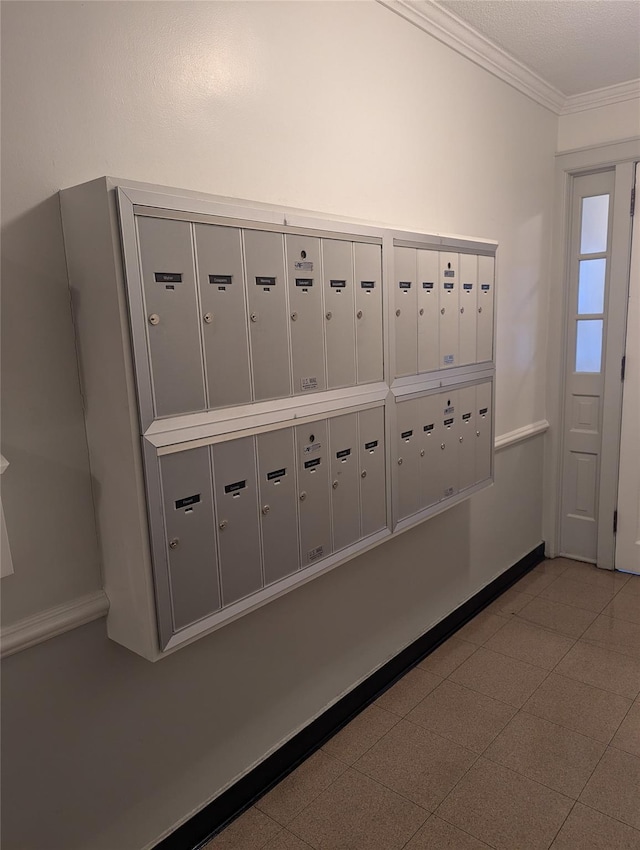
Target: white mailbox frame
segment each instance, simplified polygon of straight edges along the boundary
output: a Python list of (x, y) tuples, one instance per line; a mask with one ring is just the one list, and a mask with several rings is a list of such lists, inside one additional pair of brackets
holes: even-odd
[[(105, 589), (111, 603), (107, 623), (109, 637), (149, 660), (156, 660), (318, 576), (491, 485), (491, 478), (400, 521), (395, 521), (391, 436), (395, 427), (395, 399), (495, 379), (494, 362), (448, 368), (396, 379), (392, 314), (394, 245), (495, 257), (497, 242), (403, 231), (376, 224), (105, 177), (60, 192), (63, 224), (76, 332)], [(336, 239), (350, 239), (382, 246), (381, 272), (383, 381), (154, 419), (152, 389), (135, 222), (137, 212), (158, 217)], [(373, 408), (384, 407), (387, 527), (174, 633), (165, 613), (167, 556), (158, 458), (162, 455)]]

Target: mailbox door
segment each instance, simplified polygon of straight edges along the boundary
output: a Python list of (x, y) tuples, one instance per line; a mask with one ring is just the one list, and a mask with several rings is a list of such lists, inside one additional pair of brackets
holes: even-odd
[(257, 401), (291, 396), (291, 377), (289, 353), (286, 284), (284, 269), (283, 238), (282, 234), (246, 229), (243, 233), (247, 284), (252, 369), (253, 373), (254, 397)]
[(331, 482), (331, 508), (334, 551), (339, 551), (358, 541), (360, 537), (360, 528), (358, 434), (358, 414), (352, 413), (346, 415), (334, 417), (329, 420), (330, 474)]
[(417, 512), (421, 508), (420, 479), (420, 439), (418, 431), (419, 421), (419, 400), (414, 399), (397, 402), (396, 411), (396, 433), (395, 458), (398, 485), (397, 490), (397, 507), (398, 519), (403, 519)]
[(294, 395), (326, 389), (326, 379), (324, 357), (324, 335), (322, 281), (320, 255), (320, 240), (316, 238), (289, 234), (285, 238), (288, 283), (293, 380)]
[(296, 441), (298, 472), (298, 487), (301, 563), (303, 568), (328, 556), (332, 552), (331, 541), (328, 448), (328, 432), (326, 420), (296, 427)]
[(458, 409), (456, 417), (456, 422), (458, 438), (459, 468), (459, 479), (458, 484), (460, 491), (472, 486), (476, 483), (476, 446), (477, 440), (475, 432), (476, 386), (463, 388), (458, 391)]
[(235, 228), (201, 224), (194, 226), (201, 309), (201, 323), (204, 345), (206, 376), (208, 391), (209, 407), (214, 408), (251, 402), (251, 386), (245, 291), (243, 275), (241, 231)]
[(419, 402), (420, 416), (419, 430), (422, 445), (420, 455), (421, 506), (425, 508), (437, 503), (442, 498), (443, 486), (441, 482), (441, 449), (443, 424), (441, 396), (437, 393), (422, 397)]
[(437, 251), (424, 250), (420, 249), (417, 253), (417, 288), (418, 310), (418, 372), (424, 372), (439, 369), (439, 362), (439, 255)]
[(332, 389), (356, 385), (355, 307), (353, 277), (353, 254), (352, 243), (338, 240), (322, 239), (322, 257), (324, 288), (324, 319), (327, 367), (327, 388)]
[(179, 630), (220, 609), (220, 599), (210, 462), (207, 446), (161, 456), (159, 461), (162, 486), (170, 587), (174, 630)]
[(492, 423), (492, 385), (490, 381), (477, 385), (476, 393), (476, 481), (481, 482), (491, 477)]
[(354, 243), (355, 274), (356, 342), (357, 378), (358, 385), (383, 380), (383, 335), (382, 312), (382, 265), (381, 246), (376, 244), (362, 243)]
[(395, 376), (399, 377), (416, 374), (418, 370), (418, 353), (417, 292), (416, 285), (417, 263), (416, 250), (412, 248), (395, 247), (394, 252), (395, 278), (394, 283), (394, 308), (396, 365)]
[(281, 430), (264, 433), (257, 436), (258, 468), (264, 575), (265, 586), (298, 571), (299, 565), (295, 454), (293, 429), (286, 428)]
[(162, 417), (206, 409), (202, 352), (190, 224), (186, 222), (141, 216), (136, 216), (145, 304), (147, 336), (152, 378), (155, 416)]
[(478, 284), (477, 327), (477, 362), (493, 361), (494, 312), (495, 264), (494, 257), (478, 256)]
[(384, 408), (380, 407), (358, 412), (359, 430), (359, 460), (361, 523), (361, 536), (365, 537), (387, 527), (386, 495), (385, 456), (384, 423)]
[(468, 254), (461, 254), (459, 260), (460, 277), (459, 286), (459, 365), (468, 365), (476, 362), (477, 346), (477, 313), (478, 289), (477, 280), (478, 260), (477, 256)]
[(244, 437), (212, 446), (218, 541), (223, 604), (228, 605), (260, 589), (262, 585), (261, 553), (259, 534), (254, 437)]
[(458, 318), (459, 300), (458, 254), (440, 252), (440, 368), (447, 368), (459, 365), (459, 322)]
[(440, 413), (442, 422), (440, 462), (441, 499), (447, 498), (458, 492), (459, 486), (459, 448), (457, 424), (459, 412), (458, 390), (448, 390), (438, 395), (441, 401)]

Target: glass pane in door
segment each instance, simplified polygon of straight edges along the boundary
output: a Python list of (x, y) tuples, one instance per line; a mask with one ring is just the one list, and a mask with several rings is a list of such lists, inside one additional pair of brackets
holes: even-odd
[(581, 240), (580, 254), (586, 254), (606, 252), (607, 246), (609, 194), (597, 195), (599, 196), (583, 197), (582, 204)]
[(596, 320), (578, 320), (577, 323), (575, 372), (597, 373), (601, 371), (602, 351), (603, 319)]
[(586, 260), (580, 261), (579, 266), (578, 297), (578, 314), (600, 314), (604, 312), (605, 277), (606, 267), (606, 258)]

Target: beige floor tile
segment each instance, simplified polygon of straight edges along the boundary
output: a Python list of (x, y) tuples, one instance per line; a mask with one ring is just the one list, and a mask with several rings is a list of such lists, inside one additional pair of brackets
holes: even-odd
[(518, 591), (511, 587), (484, 609), (484, 611), (489, 613), (507, 617), (517, 613), (535, 597), (531, 594)]
[(546, 566), (546, 562), (544, 562), (521, 578), (517, 583), (513, 585), (513, 590), (536, 596), (545, 588), (555, 581), (558, 576), (557, 572), (551, 570)]
[(429, 811), (434, 811), (475, 760), (477, 756), (464, 748), (406, 720), (401, 720), (396, 726), (355, 763), (354, 768)]
[(436, 816), (432, 815), (427, 822), (411, 840), (406, 846), (405, 850), (484, 850), (489, 846)]
[(575, 640), (564, 635), (561, 635), (521, 621), (516, 620), (510, 622), (485, 643), (484, 647), (545, 669), (552, 670), (573, 645)]
[(640, 832), (631, 827), (583, 805), (578, 802), (572, 810), (551, 847), (551, 850), (640, 850)]
[(543, 719), (519, 712), (485, 752), (484, 757), (511, 769), (566, 795), (577, 799), (604, 752), (606, 745)]
[(608, 690), (633, 700), (640, 692), (640, 661), (610, 650), (604, 649), (595, 645), (578, 641), (561, 661), (555, 669), (555, 673)]
[(582, 562), (577, 562), (574, 560), (562, 557), (558, 557), (554, 559), (545, 559), (539, 567), (544, 566), (548, 571), (556, 576), (562, 574), (571, 566), (573, 566), (577, 563), (582, 565)]
[(264, 850), (313, 850), (310, 845), (303, 841), (292, 833), (284, 828), (277, 836), (265, 845)]
[(482, 611), (456, 633), (458, 638), (480, 646), (485, 643), (488, 639), (502, 628), (508, 621), (506, 618)]
[(506, 725), (516, 712), (516, 708), (469, 689), (449, 680), (444, 682), (430, 694), (408, 715), (407, 719), (477, 753), (480, 755)]
[(269, 841), (282, 831), (282, 827), (262, 812), (252, 807), (235, 820), (221, 833), (204, 846), (203, 850), (263, 850)]
[(285, 826), (337, 778), (346, 770), (346, 764), (318, 750), (295, 770), (282, 780), (279, 784), (256, 803), (257, 808), (279, 823)]
[(503, 850), (547, 850), (571, 808), (573, 800), (514, 772), (481, 757), (470, 769), (437, 810), (436, 814), (493, 847)]
[(476, 651), (477, 646), (462, 640), (456, 637), (451, 637), (418, 664), (420, 668), (441, 676), (446, 677), (471, 655)]
[(563, 574), (566, 577), (574, 578), (578, 580), (598, 585), (605, 588), (611, 588), (617, 591), (623, 587), (629, 581), (629, 575), (611, 570), (599, 569), (595, 565), (572, 561)]
[(631, 699), (574, 679), (552, 673), (538, 688), (523, 707), (526, 712), (556, 723), (606, 744), (610, 742), (631, 704)]
[(596, 612), (591, 612), (568, 605), (537, 597), (525, 606), (516, 616), (521, 619), (570, 637), (579, 638), (597, 616)]
[(612, 600), (605, 608), (602, 613), (608, 616), (640, 624), (640, 581), (630, 580), (615, 596)]
[(546, 671), (526, 663), (480, 647), (474, 654), (451, 674), (450, 680), (518, 708), (522, 706), (547, 675)]
[(289, 829), (317, 850), (400, 850), (427, 819), (428, 812), (355, 770), (349, 769), (300, 814), (292, 822)]
[(609, 746), (580, 797), (580, 802), (640, 830), (640, 758), (613, 748)]
[(583, 635), (582, 639), (601, 647), (613, 650), (640, 660), (640, 624), (601, 615), (588, 628)]
[(327, 754), (351, 765), (398, 722), (398, 716), (376, 706), (372, 704), (322, 746), (322, 750)]
[(375, 701), (376, 705), (399, 716), (404, 716), (413, 708), (429, 693), (442, 682), (442, 678), (420, 668), (416, 667), (403, 676), (403, 678), (390, 688)]
[(541, 598), (547, 599), (598, 613), (602, 612), (613, 598), (616, 591), (612, 586), (608, 588), (594, 582), (581, 580), (565, 574), (559, 577), (539, 594)]
[(640, 757), (640, 703), (636, 702), (630, 709), (612, 740), (611, 745), (619, 749), (636, 756)]

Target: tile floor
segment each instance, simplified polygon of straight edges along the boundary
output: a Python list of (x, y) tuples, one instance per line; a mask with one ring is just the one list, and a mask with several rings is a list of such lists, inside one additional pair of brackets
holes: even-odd
[(640, 850), (640, 579), (558, 558), (539, 565), (400, 680), (284, 780), (206, 846), (208, 850), (477, 850), (484, 848), (518, 850)]

